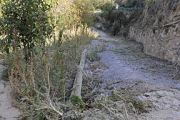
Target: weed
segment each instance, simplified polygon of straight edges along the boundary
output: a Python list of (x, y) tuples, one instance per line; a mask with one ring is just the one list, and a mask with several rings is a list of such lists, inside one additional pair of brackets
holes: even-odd
[(102, 108), (106, 109), (106, 112), (110, 113), (113, 117), (116, 120), (130, 120), (129, 118), (130, 114), (136, 117), (137, 119), (137, 112), (134, 107), (132, 103), (126, 99), (120, 91), (115, 90), (111, 96), (109, 96), (106, 94), (102, 94), (96, 97), (98, 98), (95, 98), (95, 105), (96, 103), (98, 107), (99, 105), (99, 109), (104, 109)]
[(95, 51), (95, 52), (99, 53), (105, 51), (107, 46), (103, 44), (104, 45), (97, 45), (94, 47)]
[[(18, 51), (13, 53), (9, 58), (10, 63), (9, 78), (11, 86), (20, 97), (20, 101), (19, 108), (27, 113), (23, 116), (26, 118), (31, 119), (60, 119), (68, 117), (70, 111), (76, 111), (76, 107), (71, 106), (68, 102), (69, 98), (69, 94), (72, 90), (68, 90), (69, 86), (68, 80), (73, 80), (75, 76), (74, 75), (77, 70), (77, 65), (79, 64), (80, 56), (86, 45), (91, 42), (91, 38), (95, 38), (97, 35), (96, 33), (91, 31), (89, 28), (81, 26), (72, 30), (64, 30), (64, 33), (60, 32), (61, 36), (55, 45), (51, 44), (46, 47), (46, 51), (44, 54), (41, 49), (36, 50), (36, 53), (31, 53), (31, 57), (28, 63), (24, 59), (24, 55), (23, 51)], [(83, 102), (81, 102), (80, 106), (84, 106)], [(76, 113), (71, 113), (70, 115), (74, 115)]]
[(71, 96), (70, 100), (71, 98), (71, 103), (74, 105), (78, 105), (82, 108), (83, 108), (85, 107), (85, 103), (83, 101), (81, 96), (73, 96), (75, 95)]
[(88, 58), (91, 62), (95, 61), (99, 61), (100, 60), (100, 56), (97, 55), (97, 52), (91, 50), (89, 54), (87, 56), (87, 60)]
[(114, 23), (112, 30), (113, 28), (113, 35), (115, 36), (119, 31), (121, 26), (120, 22), (116, 20)]
[(146, 0), (146, 5), (149, 7), (151, 7), (156, 0)]
[(2, 79), (6, 81), (10, 80), (8, 78), (8, 74), (9, 68), (5, 68), (3, 71), (2, 75)]
[(126, 55), (127, 55), (130, 53), (128, 52), (124, 49), (123, 48), (121, 49), (117, 49), (113, 51), (117, 54)]
[(163, 18), (163, 16), (159, 16), (158, 18), (158, 22), (161, 22)]

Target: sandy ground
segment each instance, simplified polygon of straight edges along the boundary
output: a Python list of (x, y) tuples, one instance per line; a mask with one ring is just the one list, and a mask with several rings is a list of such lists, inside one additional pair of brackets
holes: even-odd
[(154, 58), (143, 53), (143, 48), (141, 44), (134, 41), (128, 40), (124, 38), (110, 36), (102, 31), (92, 28), (100, 34), (100, 36), (97, 40), (93, 40), (91, 46), (96, 46), (93, 48), (102, 48), (104, 49), (97, 54), (101, 57), (101, 61), (108, 67), (108, 69), (102, 70), (99, 75), (103, 79), (103, 83), (99, 85), (101, 87), (107, 83), (114, 82), (119, 80), (123, 80), (123, 82), (112, 86), (111, 85), (112, 89), (108, 90), (101, 90), (102, 94), (106, 92), (111, 93), (114, 88), (125, 88), (136, 83), (139, 83), (132, 89), (138, 94), (137, 99), (144, 102), (151, 102), (153, 106), (149, 113), (145, 113), (138, 116), (140, 120), (180, 120), (180, 73), (180, 69), (176, 66), (175, 66), (170, 63)]
[(9, 82), (6, 82), (2, 80), (1, 81), (2, 72), (4, 68), (1, 64), (0, 67), (0, 120), (18, 120), (18, 115), (19, 117), (20, 113), (17, 108), (12, 107), (12, 103), (10, 93), (11, 89), (8, 83)]

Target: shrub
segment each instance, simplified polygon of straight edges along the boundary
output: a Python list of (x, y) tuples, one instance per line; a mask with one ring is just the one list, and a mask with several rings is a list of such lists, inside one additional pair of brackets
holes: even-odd
[(4, 36), (4, 37), (1, 41), (1, 48), (7, 52), (8, 53), (10, 53), (13, 48), (13, 51), (24, 48), (24, 52), (27, 60), (29, 56), (29, 51), (33, 50), (33, 46), (39, 45), (43, 48), (44, 44), (45, 46), (46, 38), (50, 37), (51, 31), (51, 26), (48, 20), (48, 17), (46, 12), (50, 9), (49, 4), (43, 1), (31, 0), (3, 0), (1, 3), (2, 12), (2, 16), (0, 20), (0, 31)]
[(100, 56), (97, 55), (97, 52), (96, 52), (92, 50), (93, 51), (89, 51), (91, 52), (87, 55), (87, 57), (91, 62), (95, 61), (99, 61), (101, 59)]
[(149, 7), (151, 7), (156, 0), (146, 0), (146, 5)]
[(117, 19), (114, 23), (113, 28), (113, 35), (115, 36), (119, 31), (121, 26), (119, 21)]
[[(86, 44), (90, 44), (91, 38), (93, 38), (97, 35), (91, 31), (87, 26), (80, 26), (71, 30), (65, 30), (59, 32), (59, 39), (55, 46), (47, 46), (47, 49), (44, 55), (41, 48), (40, 50), (38, 47), (34, 48), (36, 52), (32, 54), (29, 62), (26, 62), (23, 58), (23, 50), (20, 50), (12, 54), (9, 59), (12, 61), (10, 70), (9, 75), (10, 83), (12, 87), (21, 97), (20, 108), (23, 112), (26, 112), (25, 116), (30, 116), (34, 119), (44, 119), (44, 120), (48, 119), (52, 120), (59, 119), (63, 116), (66, 117), (70, 115), (66, 112), (76, 109), (71, 106), (65, 102), (70, 98), (68, 98), (71, 91), (69, 87), (69, 82), (74, 80), (77, 69), (82, 51), (84, 50)], [(83, 107), (84, 105), (81, 100), (80, 103)]]
[(109, 14), (112, 9), (113, 9), (114, 5), (113, 3), (108, 3), (104, 4), (102, 7), (101, 5), (102, 12), (103, 10), (102, 16), (106, 19), (108, 19)]
[(125, 7), (134, 7), (136, 4), (137, 3), (136, 0), (127, 0), (126, 5), (125, 3)]

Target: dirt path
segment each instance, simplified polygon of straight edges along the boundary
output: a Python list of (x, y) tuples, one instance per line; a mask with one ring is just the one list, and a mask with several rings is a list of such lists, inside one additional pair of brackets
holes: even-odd
[(96, 29), (94, 30), (100, 33), (100, 37), (92, 42), (92, 46), (103, 47), (103, 50), (97, 54), (101, 57), (101, 61), (109, 67), (99, 73), (103, 81), (103, 83), (99, 85), (102, 86), (107, 83), (116, 81), (123, 80), (123, 83), (120, 83), (113, 86), (111, 90), (106, 89), (101, 91), (102, 93), (107, 92), (111, 92), (115, 88), (120, 88), (129, 86), (138, 83), (133, 89), (137, 94), (137, 99), (144, 102), (152, 102), (153, 106), (149, 113), (145, 113), (139, 116), (140, 120), (180, 120), (180, 73), (180, 69), (174, 66), (166, 61), (159, 60), (155, 58), (149, 56), (143, 53), (143, 49), (141, 44), (123, 38), (110, 36), (103, 32)]
[(1, 64), (0, 67), (0, 120), (15, 120), (19, 119), (17, 118), (20, 113), (16, 108), (12, 107), (10, 93), (11, 90), (9, 84), (8, 86), (8, 82), (6, 82), (2, 80), (1, 81), (2, 72), (4, 68)]

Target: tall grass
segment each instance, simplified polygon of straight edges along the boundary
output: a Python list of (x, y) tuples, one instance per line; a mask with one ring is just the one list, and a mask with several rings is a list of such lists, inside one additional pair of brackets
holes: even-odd
[(9, 77), (10, 83), (12, 87), (16, 92), (19, 97), (20, 95), (20, 102), (19, 107), (24, 113), (23, 118), (32, 119), (51, 119), (49, 120), (57, 119), (61, 119), (65, 118), (69, 116), (68, 111), (73, 109), (67, 102), (69, 96), (71, 91), (71, 84), (75, 77), (75, 75), (80, 58), (80, 54), (81, 54), (86, 45), (90, 43), (92, 38), (98, 37), (98, 34), (92, 31), (86, 26), (80, 26), (69, 30), (63, 30), (59, 31), (59, 39), (55, 45), (47, 45), (45, 55), (40, 48), (36, 47), (34, 51), (36, 52), (31, 52), (31, 56), (28, 62), (24, 60), (23, 51), (17, 51), (12, 54), (8, 59), (14, 62), (10, 62), (11, 68), (9, 72)]

